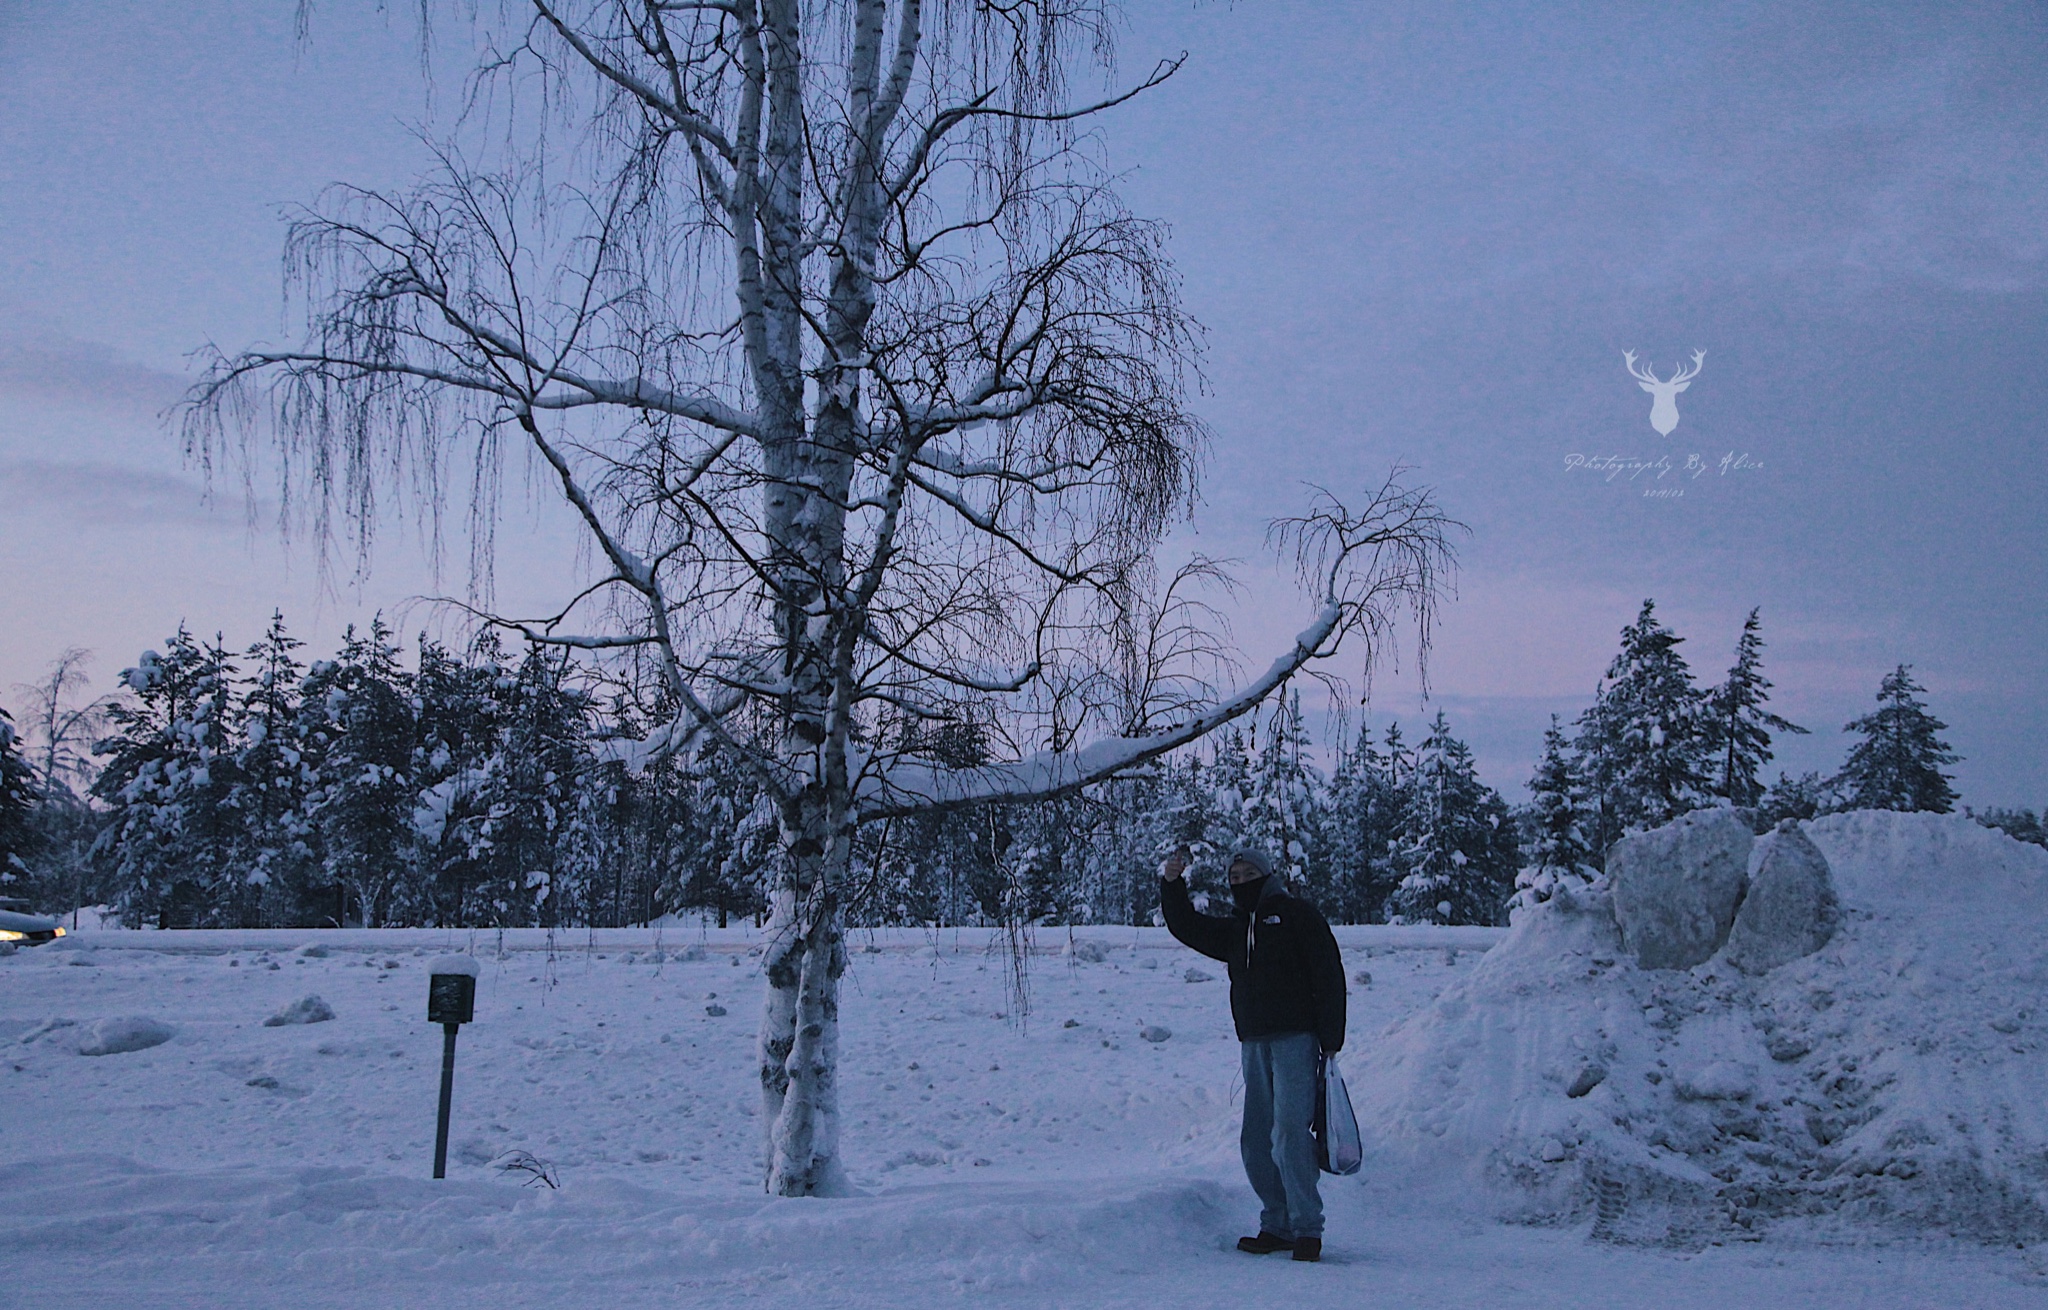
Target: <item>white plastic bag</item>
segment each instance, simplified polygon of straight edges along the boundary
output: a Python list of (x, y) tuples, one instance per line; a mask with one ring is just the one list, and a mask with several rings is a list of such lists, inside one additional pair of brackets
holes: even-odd
[(1335, 1055), (1322, 1055), (1318, 1059), (1317, 1096), (1313, 1127), (1319, 1166), (1325, 1172), (1337, 1175), (1355, 1174), (1362, 1165), (1362, 1142), (1354, 1112)]

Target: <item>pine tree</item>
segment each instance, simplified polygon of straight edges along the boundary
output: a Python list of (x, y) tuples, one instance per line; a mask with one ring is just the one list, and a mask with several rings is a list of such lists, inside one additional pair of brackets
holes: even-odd
[(491, 761), (496, 760), (515, 677), (504, 668), (502, 647), (495, 633), (487, 630), (477, 636), (466, 658), (457, 658), (439, 644), (421, 638), (413, 687), (418, 722), (412, 764), (415, 787), (414, 826), (418, 906), (414, 911), (423, 921), (442, 926), (475, 926), (493, 921), (483, 904), (480, 890), (487, 875), (482, 860), (487, 846), (482, 830), (488, 817), (482, 794)]
[(1753, 608), (1747, 617), (1737, 647), (1735, 664), (1730, 668), (1725, 681), (1708, 695), (1705, 746), (1714, 763), (1714, 793), (1737, 806), (1754, 807), (1765, 792), (1758, 773), (1774, 757), (1771, 748), (1773, 731), (1804, 735), (1808, 730), (1764, 708), (1772, 683), (1761, 674), (1760, 610)]
[(305, 703), (320, 697), (325, 740), (308, 798), (308, 811), (318, 831), (319, 852), (326, 883), (337, 891), (336, 920), (381, 927), (393, 894), (407, 879), (413, 860), (415, 791), (411, 774), (416, 723), (406, 674), (399, 665), (391, 633), (378, 616), (366, 637), (349, 628), (339, 658), (308, 678)]
[(1840, 808), (1840, 799), (1830, 780), (1812, 771), (1795, 776), (1782, 772), (1757, 802), (1755, 827), (1759, 833), (1768, 831), (1785, 818), (1807, 820)]
[(1879, 709), (1844, 726), (1865, 739), (1852, 747), (1843, 769), (1830, 783), (1842, 793), (1844, 808), (1948, 813), (1958, 798), (1940, 767), (1960, 759), (1938, 735), (1949, 726), (1929, 714), (1927, 706), (1914, 697), (1926, 690), (1910, 679), (1910, 665), (1901, 664), (1883, 679), (1878, 695)]
[(1241, 841), (1270, 855), (1276, 873), (1301, 886), (1309, 874), (1319, 820), (1318, 807), (1319, 776), (1303, 754), (1311, 748), (1296, 693), (1273, 708), (1264, 737), (1250, 770), (1250, 785), (1240, 821)]
[(564, 910), (577, 896), (572, 870), (563, 865), (564, 844), (574, 812), (574, 781), (586, 765), (588, 698), (566, 684), (567, 660), (537, 646), (523, 658), (506, 702), (499, 750), (487, 766), (478, 797), (484, 816), (478, 827), (484, 872), (480, 901), (494, 922), (505, 925), (552, 925), (567, 921)]
[(121, 678), (133, 697), (113, 703), (107, 712), (115, 733), (97, 749), (111, 757), (91, 790), (110, 810), (100, 849), (109, 854), (118, 906), (131, 921), (153, 919), (162, 927), (240, 926), (258, 921), (257, 888), (239, 875), (235, 859), (240, 823), (232, 803), (238, 792), (234, 665), (219, 642), (199, 643), (182, 625), (161, 654), (149, 650)]
[(1399, 856), (1404, 876), (1389, 902), (1389, 915), (1407, 923), (1495, 924), (1505, 912), (1519, 859), (1512, 826), (1503, 800), (1478, 779), (1469, 748), (1451, 734), (1445, 714), (1439, 710), (1425, 739), (1418, 745), (1405, 788), (1406, 804)]
[(1251, 792), (1251, 751), (1244, 735), (1233, 726), (1221, 733), (1205, 774), (1206, 789), (1210, 798), (1210, 825), (1206, 835), (1209, 845), (1224, 856), (1244, 843), (1245, 808)]
[(1390, 786), (1398, 790), (1405, 786), (1408, 774), (1414, 765), (1414, 756), (1407, 748), (1399, 722), (1395, 721), (1389, 724), (1384, 737), (1384, 751), (1383, 756), (1386, 780)]
[(1543, 754), (1529, 785), (1532, 797), (1528, 812), (1528, 863), (1517, 876), (1516, 908), (1546, 902), (1561, 886), (1589, 884), (1598, 864), (1597, 856), (1587, 839), (1582, 784), (1558, 715), (1553, 715), (1543, 740)]
[(33, 822), (40, 795), (33, 770), (23, 755), (12, 717), (0, 707), (0, 892), (12, 895), (28, 889), (32, 876), (31, 860), (36, 856), (37, 836)]
[(304, 918), (304, 898), (314, 858), (307, 792), (295, 730), (299, 715), (298, 695), (304, 668), (294, 653), (304, 644), (287, 633), (281, 613), (276, 611), (264, 637), (248, 649), (249, 672), (240, 709), (242, 735), (233, 805), (238, 817), (237, 862), (244, 878), (258, 890), (260, 923), (291, 923)]
[[(1352, 749), (1343, 753), (1331, 780), (1325, 810), (1323, 845), (1327, 851), (1328, 883), (1319, 902), (1335, 922), (1366, 923), (1378, 921), (1397, 882), (1389, 849), (1398, 837), (1402, 813), (1401, 794), (1394, 782), (1391, 762), (1375, 747), (1370, 725), (1361, 725)], [(1390, 728), (1390, 745), (1402, 750), (1397, 724)]]
[(1656, 620), (1653, 601), (1646, 599), (1636, 621), (1621, 632), (1621, 648), (1608, 669), (1593, 706), (1580, 716), (1577, 745), (1594, 808), (1593, 845), (1603, 851), (1625, 832), (1658, 826), (1696, 807), (1709, 794), (1702, 698), (1677, 647), (1684, 641)]
[(1003, 819), (1009, 841), (1003, 856), (1009, 879), (1001, 921), (1007, 925), (1062, 925), (1086, 921), (1087, 905), (1083, 882), (1082, 852), (1086, 849), (1088, 834), (1097, 824), (1096, 806), (1088, 797), (1072, 796), (1009, 807)]
[(1980, 824), (2000, 831), (2016, 840), (2048, 848), (2048, 825), (2044, 825), (2044, 816), (2029, 809), (1992, 808), (1972, 815)]

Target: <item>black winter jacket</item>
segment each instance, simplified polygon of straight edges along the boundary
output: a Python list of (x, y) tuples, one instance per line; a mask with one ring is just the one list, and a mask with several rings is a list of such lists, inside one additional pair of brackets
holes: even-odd
[(1334, 1053), (1342, 1048), (1346, 1022), (1346, 988), (1340, 952), (1330, 927), (1312, 903), (1281, 891), (1280, 879), (1269, 877), (1254, 915), (1238, 912), (1220, 917), (1197, 912), (1183, 879), (1161, 880), (1161, 904), (1167, 926), (1178, 941), (1228, 966), (1232, 1014), (1240, 1041), (1299, 1032), (1315, 1033), (1324, 1052)]

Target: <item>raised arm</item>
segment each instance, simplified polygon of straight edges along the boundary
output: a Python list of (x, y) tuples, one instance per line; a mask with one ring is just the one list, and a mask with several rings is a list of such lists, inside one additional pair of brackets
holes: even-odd
[(1202, 914), (1193, 905), (1183, 876), (1185, 857), (1177, 853), (1167, 861), (1161, 880), (1161, 907), (1168, 929), (1177, 940), (1211, 958), (1228, 963), (1232, 946), (1240, 936), (1235, 920)]

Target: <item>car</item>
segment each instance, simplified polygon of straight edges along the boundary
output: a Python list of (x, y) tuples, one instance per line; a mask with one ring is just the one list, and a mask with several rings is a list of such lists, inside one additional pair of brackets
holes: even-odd
[(41, 944), (66, 935), (66, 931), (55, 918), (26, 913), (30, 903), (15, 897), (0, 897), (0, 946), (17, 946)]

